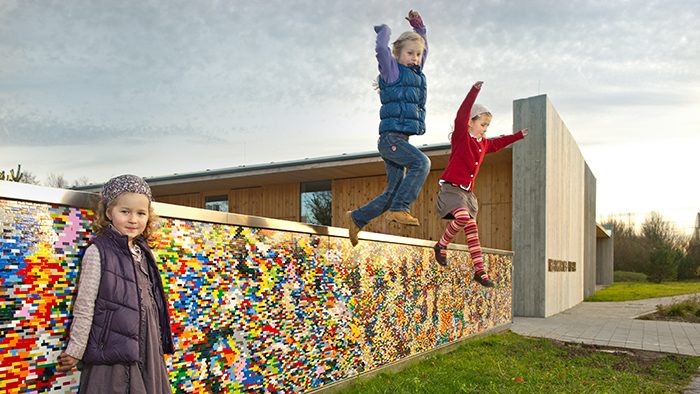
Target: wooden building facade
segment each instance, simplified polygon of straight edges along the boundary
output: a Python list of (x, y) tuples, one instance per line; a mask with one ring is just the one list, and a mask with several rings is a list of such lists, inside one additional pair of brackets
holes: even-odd
[[(384, 163), (377, 152), (240, 167), (195, 173), (152, 178), (148, 178), (156, 201), (194, 207), (205, 208), (211, 202), (226, 202), (218, 206), (235, 213), (302, 222), (306, 219), (302, 214), (302, 195), (309, 184), (313, 190), (325, 187), (330, 192), (332, 204), (332, 226), (347, 228), (344, 212), (363, 205), (382, 192), (386, 186), (386, 180)], [(495, 249), (512, 250), (512, 150), (507, 148), (499, 152), (487, 155), (481, 168), (475, 189), (480, 205), (478, 220), (482, 246)], [(431, 160), (431, 171), (411, 211), (421, 222), (420, 227), (410, 227), (384, 221), (380, 216), (362, 230), (436, 241), (442, 234), (447, 222), (439, 217), (436, 210), (436, 196), (439, 189), (438, 180), (448, 161), (450, 149), (449, 143), (420, 147)], [(464, 234), (459, 234), (455, 241), (459, 243), (465, 243)]]

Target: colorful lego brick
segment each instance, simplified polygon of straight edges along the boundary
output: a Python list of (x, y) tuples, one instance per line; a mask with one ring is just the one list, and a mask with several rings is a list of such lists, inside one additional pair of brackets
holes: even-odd
[[(472, 281), (473, 267), (466, 251), (450, 251), (450, 269), (443, 269), (433, 261), (432, 248), (366, 241), (352, 249), (348, 239), (177, 219), (163, 219), (155, 248), (168, 298), (177, 352), (165, 357), (174, 391), (192, 393), (231, 392), (306, 392), (507, 323), (511, 321), (511, 256), (485, 254), (485, 264), (497, 284), (494, 289), (484, 289)], [(0, 199), (3, 239), (0, 249), (0, 327), (4, 334), (0, 340), (0, 390), (10, 393), (31, 392), (69, 393), (78, 391), (79, 372), (55, 373), (55, 360), (65, 346), (71, 319), (70, 309), (79, 272), (81, 256), (91, 238), (90, 225), (93, 214), (87, 209)]]

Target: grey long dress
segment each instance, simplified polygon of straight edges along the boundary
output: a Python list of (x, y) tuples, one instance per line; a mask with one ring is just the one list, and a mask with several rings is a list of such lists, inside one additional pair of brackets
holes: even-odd
[(130, 250), (139, 269), (136, 270), (141, 299), (141, 314), (140, 331), (141, 349), (140, 362), (129, 365), (120, 364), (112, 365), (87, 365), (82, 369), (79, 392), (87, 394), (108, 393), (153, 394), (168, 394), (172, 393), (164, 360), (160, 337), (160, 327), (158, 321), (158, 313), (154, 298), (150, 279), (148, 275), (141, 249), (135, 246)]

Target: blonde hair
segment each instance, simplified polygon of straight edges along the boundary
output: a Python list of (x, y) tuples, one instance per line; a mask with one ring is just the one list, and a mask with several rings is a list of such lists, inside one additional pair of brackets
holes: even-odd
[[(95, 234), (98, 235), (102, 234), (107, 227), (112, 223), (105, 212), (110, 209), (117, 203), (120, 197), (116, 197), (107, 206), (100, 197), (95, 209), (95, 217), (92, 223), (92, 227)], [(149, 217), (144, 231), (141, 235), (151, 247), (157, 240), (156, 234), (159, 218), (155, 213), (151, 203), (149, 200)]]
[(409, 31), (401, 34), (397, 39), (397, 40), (392, 43), (392, 53), (395, 58), (399, 58), (400, 53), (402, 49), (405, 45), (407, 41), (411, 41), (418, 42), (425, 49), (425, 41), (421, 35), (413, 31)]

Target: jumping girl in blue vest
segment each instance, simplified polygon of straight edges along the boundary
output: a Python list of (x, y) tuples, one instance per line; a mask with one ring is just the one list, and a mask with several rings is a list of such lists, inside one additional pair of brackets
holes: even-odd
[(386, 25), (375, 26), (376, 37), (376, 52), (379, 68), (378, 84), (381, 102), (378, 149), (385, 163), (387, 176), (387, 186), (384, 192), (362, 207), (346, 213), (349, 229), (350, 240), (353, 246), (357, 244), (359, 231), (372, 220), (388, 210), (386, 217), (389, 221), (408, 225), (419, 226), (419, 221), (410, 214), (410, 204), (414, 202), (430, 170), (430, 161), (424, 153), (409, 143), (409, 137), (413, 135), (421, 135), (425, 133), (425, 108), (427, 88), (425, 76), (422, 71), (427, 55), (426, 29), (418, 12), (411, 10), (406, 18), (415, 31), (402, 33), (393, 44), (393, 51), (389, 50), (388, 46), (391, 29)]
[(64, 352), (58, 357), (58, 371), (70, 371), (82, 360), (80, 393), (172, 393), (163, 353), (173, 353), (174, 349), (167, 302), (157, 264), (148, 244), (152, 237), (157, 219), (151, 207), (151, 189), (142, 178), (134, 175), (122, 175), (111, 179), (104, 185), (94, 223), (96, 235), (83, 256), (68, 345)]

